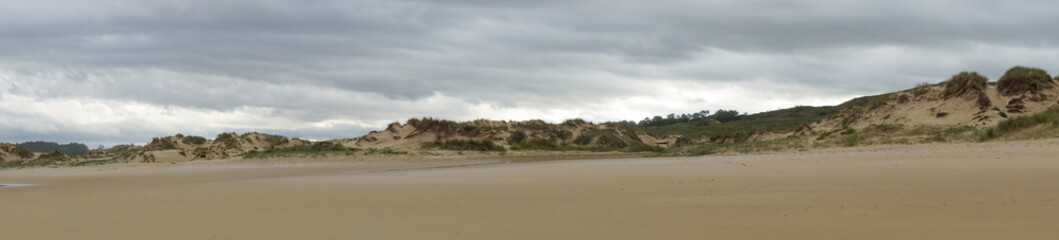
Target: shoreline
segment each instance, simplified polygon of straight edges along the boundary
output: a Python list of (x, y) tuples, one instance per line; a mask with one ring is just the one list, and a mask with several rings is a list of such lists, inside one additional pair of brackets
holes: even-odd
[[(602, 238), (665, 239), (766, 239), (789, 238), (816, 239), (1042, 239), (1059, 234), (1053, 227), (1059, 223), (1059, 193), (1050, 190), (1059, 184), (1059, 162), (1048, 161), (1059, 152), (1059, 140), (961, 144), (905, 145), (802, 152), (684, 157), (617, 157), (559, 161), (437, 160), (389, 158), (366, 161), (322, 162), (318, 159), (295, 162), (222, 161), (167, 164), (126, 164), (5, 171), (1, 173), (0, 224), (10, 230), (0, 231), (0, 239), (17, 239), (29, 236), (52, 239), (145, 239), (163, 234), (176, 238), (259, 239), (263, 236), (284, 239), (424, 239), (598, 239)], [(15, 188), (8, 183), (43, 183), (47, 186)], [(56, 225), (64, 226), (64, 231), (53, 231)]]

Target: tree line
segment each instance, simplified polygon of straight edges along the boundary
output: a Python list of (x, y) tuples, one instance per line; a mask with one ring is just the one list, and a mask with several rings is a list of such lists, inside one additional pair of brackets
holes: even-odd
[(88, 146), (82, 143), (78, 143), (74, 142), (66, 144), (61, 144), (54, 142), (34, 141), (26, 142), (15, 144), (35, 152), (50, 152), (57, 151), (61, 153), (74, 155), (78, 155), (89, 151)]
[(698, 112), (681, 114), (671, 113), (665, 116), (659, 116), (647, 117), (637, 122), (629, 120), (621, 121), (617, 123), (638, 127), (653, 127), (670, 125), (688, 122), (705, 122), (708, 120), (714, 120), (720, 122), (728, 122), (737, 120), (746, 115), (740, 113), (736, 110), (729, 110), (721, 109), (712, 113), (708, 110), (703, 110)]

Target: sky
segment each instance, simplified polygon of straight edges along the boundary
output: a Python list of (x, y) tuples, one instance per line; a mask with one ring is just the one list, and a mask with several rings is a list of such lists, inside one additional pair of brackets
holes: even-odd
[(961, 71), (976, 71), (995, 81), (1009, 67), (1024, 65), (1059, 72), (1058, 1), (921, 0), (865, 1), (829, 0), (640, 1), (406, 0), (182, 0), (127, 1), (117, 0), (0, 0), (0, 93), (0, 142), (47, 141), (87, 143), (91, 146), (150, 142), (150, 138), (179, 133), (212, 137), (221, 132), (262, 132), (309, 139), (351, 138), (414, 117), (513, 120), (541, 119), (554, 122), (577, 117), (596, 122), (641, 119), (648, 116), (726, 109), (752, 113), (804, 105), (835, 105), (854, 97), (903, 90), (924, 82), (937, 83)]

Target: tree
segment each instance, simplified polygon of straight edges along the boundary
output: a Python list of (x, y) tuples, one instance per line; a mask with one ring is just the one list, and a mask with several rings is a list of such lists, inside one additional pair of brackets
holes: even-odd
[(709, 118), (721, 122), (728, 122), (732, 121), (737, 120), (741, 117), (740, 113), (736, 110), (727, 110), (721, 109), (717, 111)]

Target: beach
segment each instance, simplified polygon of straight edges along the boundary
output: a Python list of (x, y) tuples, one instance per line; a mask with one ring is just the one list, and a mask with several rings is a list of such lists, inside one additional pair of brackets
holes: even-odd
[(1059, 191), (1054, 191), (1059, 184), (1059, 141), (1054, 139), (1016, 142), (880, 146), (781, 153), (722, 156), (588, 159), (549, 161), (505, 161), (498, 159), (431, 161), (404, 161), (397, 159), (363, 162), (259, 162), (239, 160), (172, 164), (153, 163), (117, 164), (85, 167), (14, 169), (0, 170), (0, 185), (39, 184), (19, 187), (0, 187), (0, 239), (1050, 239), (1059, 234)]

